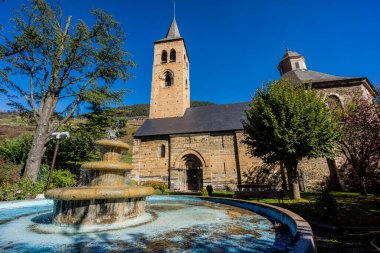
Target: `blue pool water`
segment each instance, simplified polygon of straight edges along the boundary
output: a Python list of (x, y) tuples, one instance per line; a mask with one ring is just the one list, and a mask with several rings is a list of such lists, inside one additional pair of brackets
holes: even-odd
[(177, 197), (154, 196), (147, 198), (146, 215), (131, 220), (124, 224), (114, 225), (88, 226), (76, 227), (70, 226), (57, 226), (51, 223), (52, 201), (47, 200), (4, 204), (0, 204), (0, 252), (139, 252), (283, 252), (291, 243), (292, 238), (288, 229), (275, 230), (272, 225), (277, 221), (271, 220), (247, 210), (232, 206), (191, 197)]

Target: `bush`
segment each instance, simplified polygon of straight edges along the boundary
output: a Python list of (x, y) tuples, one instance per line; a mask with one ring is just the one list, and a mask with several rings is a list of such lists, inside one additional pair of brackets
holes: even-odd
[(156, 181), (147, 181), (142, 185), (145, 186), (152, 187), (157, 190), (160, 190), (162, 194), (168, 189), (168, 187), (166, 183), (164, 183)]
[(23, 167), (21, 165), (17, 165), (12, 163), (6, 162), (0, 158), (0, 185), (6, 184), (7, 183), (11, 183), (11, 184), (15, 183), (20, 180), (21, 167)]
[(205, 187), (202, 187), (201, 194), (200, 192), (201, 196), (209, 196), (208, 192)]
[(336, 199), (331, 195), (329, 191), (325, 190), (326, 191), (323, 191), (321, 196), (316, 199), (316, 204), (318, 209), (319, 208), (323, 219), (327, 221), (328, 220), (333, 216), (336, 214), (336, 209), (337, 211), (338, 205)]
[(3, 201), (24, 200), (22, 199), (33, 199), (37, 196), (36, 195), (44, 192), (44, 184), (41, 182), (37, 182), (35, 183), (29, 179), (24, 178), (24, 179), (19, 180), (17, 183), (13, 184), (8, 183), (4, 184), (0, 187), (0, 200)]
[(209, 196), (211, 196), (213, 192), (213, 188), (212, 185), (207, 185), (206, 188), (207, 191)]
[(129, 185), (139, 185), (138, 181), (134, 180), (129, 180)]
[(52, 178), (51, 182), (49, 186), (49, 189), (59, 188), (66, 187), (74, 186), (78, 183), (77, 182), (75, 175), (73, 174), (68, 170), (55, 170), (54, 172), (53, 170)]
[(30, 135), (20, 135), (20, 136), (12, 140), (6, 139), (1, 142), (0, 143), (0, 157), (6, 161), (15, 164), (24, 164), (27, 158), (31, 145), (32, 140), (32, 136)]

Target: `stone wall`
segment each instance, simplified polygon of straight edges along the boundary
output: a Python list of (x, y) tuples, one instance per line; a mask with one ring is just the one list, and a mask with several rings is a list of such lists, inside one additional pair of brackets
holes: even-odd
[[(133, 169), (130, 176), (130, 178), (139, 182), (144, 182), (149, 180), (160, 181), (167, 183), (168, 182), (169, 156), (169, 150), (168, 148), (169, 138), (159, 137), (158, 138), (142, 139), (134, 139), (133, 151), (132, 156), (132, 163)], [(161, 145), (165, 145), (165, 157), (161, 157)]]
[[(257, 177), (260, 182), (253, 181), (256, 183), (269, 184), (274, 184), (279, 188), (281, 185), (281, 180), (279, 166), (266, 170), (264, 174), (262, 171), (263, 160), (250, 156), (247, 146), (240, 142), (245, 138), (242, 131), (217, 134), (174, 135), (167, 138), (161, 137), (143, 140), (135, 139), (133, 149), (133, 170), (131, 174), (131, 178), (140, 182), (152, 180), (171, 184), (172, 190), (187, 191), (186, 167), (185, 160), (186, 156), (191, 155), (197, 157), (200, 161), (203, 177), (203, 187), (211, 185), (216, 189), (224, 190), (227, 189), (235, 189), (238, 182), (239, 172), (242, 183), (248, 183), (252, 182), (252, 176)], [(300, 168), (302, 172), (303, 185), (306, 190), (319, 189), (324, 186), (330, 175), (330, 168), (325, 158), (320, 158), (316, 159), (304, 159), (300, 164)], [(165, 157), (161, 157), (161, 146), (165, 144)]]

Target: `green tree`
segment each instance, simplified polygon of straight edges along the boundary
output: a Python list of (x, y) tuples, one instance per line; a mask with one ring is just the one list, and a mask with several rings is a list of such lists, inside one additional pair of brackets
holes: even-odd
[[(71, 25), (71, 16), (64, 17), (59, 7), (49, 5), (43, 0), (30, 0), (28, 5), (23, 7), (21, 11), (11, 20), (14, 24), (14, 30), (11, 38), (3, 37), (4, 42), (0, 47), (0, 59), (4, 67), (0, 71), (0, 81), (3, 86), (3, 92), (9, 97), (10, 105), (24, 112), (28, 112), (35, 126), (31, 148), (26, 163), (24, 176), (36, 182), (40, 167), (45, 145), (49, 142), (51, 134), (67, 121), (80, 106), (94, 94), (101, 98), (110, 90), (115, 81), (120, 79), (125, 81), (130, 77), (129, 70), (135, 64), (128, 59), (129, 55), (124, 49), (125, 34), (121, 29), (121, 25), (110, 15), (101, 10), (91, 10), (95, 19), (94, 24), (90, 27), (80, 19), (76, 25)], [(118, 92), (116, 100), (121, 96), (123, 92)], [(24, 85), (24, 80), (28, 80), (28, 85)], [(100, 90), (98, 93), (90, 92)], [(110, 94), (109, 98), (116, 94)]]
[(267, 163), (272, 163), (279, 162), (283, 163), (287, 171), (290, 196), (293, 199), (300, 199), (298, 171), (298, 164), (302, 158), (333, 157), (333, 153), (334, 145), (339, 136), (337, 129), (337, 124), (334, 120), (331, 114), (325, 105), (310, 87), (306, 89), (304, 85), (296, 85), (288, 80), (274, 81), (263, 88), (258, 90), (256, 96), (251, 100), (250, 108), (246, 113), (247, 118), (243, 123), (244, 128), (246, 135), (244, 142), (247, 144), (252, 155), (262, 158)]

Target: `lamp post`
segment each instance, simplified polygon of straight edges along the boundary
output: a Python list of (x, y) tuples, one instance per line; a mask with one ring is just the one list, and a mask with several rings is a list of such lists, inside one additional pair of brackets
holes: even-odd
[(51, 135), (56, 139), (56, 143), (55, 150), (53, 156), (52, 162), (50, 167), (48, 179), (45, 189), (45, 191), (47, 191), (49, 187), (52, 175), (53, 170), (55, 163), (56, 158), (59, 147), (60, 138), (61, 139), (69, 138), (70, 137), (69, 132), (55, 132)]

